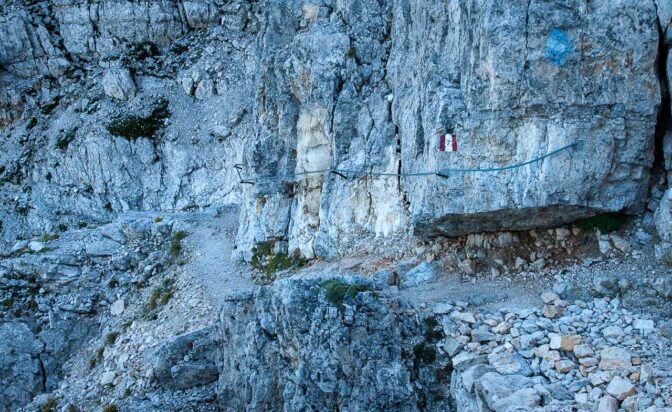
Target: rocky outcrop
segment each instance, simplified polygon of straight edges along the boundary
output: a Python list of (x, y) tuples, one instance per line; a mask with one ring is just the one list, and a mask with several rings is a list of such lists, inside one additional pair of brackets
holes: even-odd
[(25, 324), (10, 322), (0, 324), (0, 411), (10, 411), (17, 407), (28, 403), (35, 396), (44, 390), (45, 380), (44, 372), (40, 358), (40, 353), (43, 348), (43, 344), (35, 339), (33, 334)]
[[(478, 231), (557, 224), (595, 211), (636, 209), (645, 195), (652, 158), (652, 142), (660, 96), (655, 70), (658, 41), (654, 4), (601, 1), (585, 4), (578, 1), (571, 10), (559, 4), (540, 2), (505, 4), (476, 0), (468, 5), (430, 5), (419, 1), (399, 6), (393, 30), (395, 41), (388, 68), (399, 86), (393, 106), (402, 137), (402, 163), (407, 171), (504, 166), (524, 162), (576, 141), (585, 140), (585, 148), (564, 153), (527, 167), (490, 174), (453, 173), (447, 178), (405, 180), (411, 203), (411, 212), (419, 232), (457, 234)], [(460, 147), (456, 153), (447, 154), (436, 151), (436, 129), (455, 129)], [(602, 34), (601, 28), (621, 20), (625, 15), (633, 17), (616, 38)], [(424, 135), (419, 144), (402, 136)], [(424, 64), (426, 68), (417, 74), (415, 68)]]
[(0, 68), (20, 77), (28, 77), (36, 75), (44, 75), (56, 77), (63, 75), (70, 65), (63, 52), (54, 42), (54, 38), (47, 27), (51, 21), (43, 19), (39, 14), (47, 5), (38, 5), (39, 13), (31, 13), (23, 7), (8, 2), (0, 7)]
[(218, 396), (221, 407), (228, 410), (293, 410), (297, 409), (362, 410), (446, 410), (452, 403), (439, 388), (447, 383), (449, 365), (445, 358), (443, 365), (436, 355), (434, 332), (412, 314), (413, 310), (398, 299), (373, 290), (362, 278), (337, 277), (332, 279), (288, 279), (260, 289), (249, 296), (232, 297), (223, 309), (221, 317), (222, 360)]
[(172, 222), (154, 222), (149, 218), (131, 218), (94, 229), (81, 229), (59, 234), (52, 233), (30, 241), (20, 241), (0, 257), (0, 410), (15, 411), (41, 393), (54, 391), (59, 388), (64, 376), (72, 374), (72, 357), (79, 353), (87, 353), (89, 339), (101, 333), (100, 322), (110, 311), (110, 306), (124, 289), (126, 295), (172, 262), (168, 250), (172, 233)]
[(130, 100), (135, 96), (136, 88), (132, 75), (128, 69), (122, 68), (115, 68), (108, 70), (102, 79), (102, 85), (106, 95), (119, 100)]
[[(24, 94), (28, 101), (2, 110), (3, 122), (14, 121), (27, 111), (33, 116), (7, 137), (5, 167), (22, 169), (19, 190), (26, 189), (28, 207), (16, 204), (27, 216), (8, 215), (6, 227), (44, 227), (55, 218), (49, 211), (65, 204), (72, 214), (98, 220), (120, 211), (142, 208), (181, 209), (228, 203), (243, 203), (237, 254), (249, 259), (258, 243), (279, 241), (280, 249), (300, 252), (304, 257), (337, 256), (374, 239), (411, 231), (420, 236), (449, 235), (556, 225), (603, 211), (634, 211), (644, 204), (653, 157), (653, 137), (661, 95), (656, 64), (660, 32), (668, 37), (669, 7), (653, 0), (636, 3), (599, 1), (573, 4), (522, 2), (503, 4), (485, 0), (439, 4), (423, 1), (291, 3), (199, 1), (155, 2), (60, 0), (54, 3), (25, 6), (13, 1), (3, 8), (2, 37), (0, 65), (17, 76), (45, 75), (69, 87), (33, 82)], [(111, 119), (137, 115), (160, 96), (170, 101), (172, 118), (156, 136), (127, 143), (105, 133)], [(444, 178), (431, 172), (445, 169), (500, 168), (525, 162), (579, 141), (585, 143), (527, 166), (490, 173), (451, 173)], [(126, 102), (138, 87), (139, 101), (127, 109), (100, 97), (101, 78), (107, 95)], [(456, 152), (439, 150), (440, 134), (455, 133)], [(40, 138), (54, 142), (62, 152), (55, 156), (41, 149)], [(236, 163), (243, 163), (242, 179), (250, 184), (239, 185)], [(136, 79), (122, 74), (114, 67), (128, 67)], [(28, 122), (44, 125), (37, 130), (27, 128)], [(612, 36), (604, 28), (619, 26)], [(11, 239), (20, 228), (2, 236)], [(38, 105), (45, 115), (34, 115)], [(26, 153), (30, 162), (18, 161)], [(421, 176), (397, 176), (427, 172)]]
[(154, 349), (147, 356), (147, 362), (153, 372), (153, 377), (161, 387), (172, 389), (186, 389), (210, 384), (218, 380), (220, 372), (216, 363), (219, 348), (215, 330), (211, 327), (200, 330), (176, 337)]
[(656, 247), (656, 257), (661, 261), (670, 264), (672, 263), (672, 198), (671, 200), (672, 190), (668, 190), (664, 194), (659, 207), (655, 213), (655, 221), (657, 232), (661, 241)]
[[(247, 194), (239, 242), (244, 252), (256, 241), (287, 238), (290, 251), (298, 249), (306, 256), (336, 254), (363, 236), (385, 235), (411, 225), (418, 235), (453, 235), (503, 229), (519, 229), (558, 224), (603, 211), (638, 210), (646, 196), (649, 171), (653, 160), (653, 138), (660, 95), (655, 66), (659, 42), (655, 3), (593, 2), (566, 9), (564, 4), (532, 3), (501, 4), (488, 1), (441, 3), (414, 1), (336, 6), (329, 21), (320, 15), (303, 30), (304, 20), (293, 20), (281, 11), (266, 16), (264, 38), (283, 39), (262, 49), (261, 65), (274, 69), (261, 77), (265, 97), (258, 103), (265, 130), (249, 165), (254, 176), (280, 175), (286, 178), (262, 179)], [(527, 166), (494, 173), (450, 173), (447, 178), (435, 175), (395, 178), (396, 173), (418, 173), (449, 169), (506, 167), (533, 159), (580, 140), (585, 142), (583, 149), (576, 148)], [(440, 152), (438, 135), (451, 131), (456, 134), (457, 152)], [(616, 36), (603, 35), (603, 30), (626, 17), (628, 22)], [(351, 172), (304, 175), (305, 171), (337, 169)], [(279, 19), (295, 23), (281, 26), (269, 23)]]
[(160, 46), (166, 46), (193, 28), (203, 28), (219, 22), (220, 12), (216, 5), (222, 1), (162, 1), (156, 2), (108, 1), (104, 2), (73, 0), (58, 0), (54, 6), (65, 49), (70, 53), (85, 59), (90, 59), (99, 54), (117, 53), (124, 44), (130, 45), (150, 43)]

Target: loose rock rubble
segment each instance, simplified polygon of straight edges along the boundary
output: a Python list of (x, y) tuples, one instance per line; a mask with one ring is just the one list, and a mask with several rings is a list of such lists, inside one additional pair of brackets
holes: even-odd
[(672, 342), (661, 333), (661, 324), (622, 308), (620, 300), (604, 298), (586, 302), (581, 301), (565, 302), (552, 292), (542, 294), (544, 309), (526, 309), (514, 311), (482, 312), (467, 311), (464, 303), (443, 304), (433, 311), (446, 336), (445, 340), (437, 344), (438, 351), (451, 355), (454, 370), (451, 380), (451, 393), (456, 402), (457, 410), (491, 410), (501, 411), (522, 409), (529, 410), (588, 410), (609, 411), (621, 408), (626, 411), (656, 411), (672, 407), (672, 354), (667, 349)]
[[(0, 410), (13, 410), (34, 400), (25, 410), (39, 409), (50, 397), (58, 400), (58, 405), (93, 410), (123, 397), (133, 401), (135, 395), (159, 391), (162, 386), (179, 391), (153, 400), (155, 405), (177, 410), (187, 401), (179, 398), (186, 392), (190, 403), (212, 403), (212, 389), (201, 389), (202, 384), (215, 382), (219, 372), (212, 367), (216, 353), (214, 342), (209, 348), (205, 339), (188, 338), (191, 331), (207, 329), (215, 314), (199, 288), (183, 275), (177, 277), (175, 270), (184, 253), (174, 240), (186, 225), (183, 221), (157, 218), (154, 214), (135, 214), (102, 226), (45, 235), (35, 240), (18, 242), (0, 262), (0, 342), (0, 381), (1, 385)], [(177, 365), (170, 378), (165, 376), (166, 362), (171, 366)], [(200, 355), (191, 350), (194, 341), (200, 342)], [(214, 380), (203, 379), (214, 374)], [(171, 379), (182, 383), (171, 385)], [(185, 350), (184, 340), (190, 342)]]

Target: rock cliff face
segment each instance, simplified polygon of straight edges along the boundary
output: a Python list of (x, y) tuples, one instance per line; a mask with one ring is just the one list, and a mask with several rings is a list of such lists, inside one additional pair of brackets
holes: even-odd
[[(521, 229), (565, 222), (600, 211), (634, 210), (643, 205), (653, 158), (653, 138), (661, 96), (656, 70), (659, 39), (655, 4), (622, 2), (518, 2), (503, 4), (488, 1), (448, 2), (399, 1), (380, 5), (361, 2), (343, 2), (307, 28), (295, 27), (296, 33), (272, 54), (273, 76), (266, 81), (266, 103), (259, 112), (273, 111), (252, 165), (257, 175), (291, 175), (309, 170), (336, 169), (367, 173), (414, 173), (446, 169), (501, 167), (521, 163), (577, 141), (585, 141), (584, 149), (568, 151), (535, 164), (497, 173), (453, 173), (448, 176), (345, 178), (335, 174), (300, 176), (283, 181), (261, 181), (246, 198), (249, 212), (243, 222), (251, 227), (240, 235), (245, 239), (288, 238), (290, 251), (299, 248), (306, 256), (332, 254), (362, 235), (384, 235), (411, 224), (416, 233), (453, 235), (499, 229)], [(440, 152), (438, 136), (451, 130), (456, 134), (458, 152)], [(628, 21), (616, 31), (601, 29)], [(270, 18), (292, 21), (281, 14)]]
[[(118, 404), (121, 410), (473, 410), (652, 409), (672, 406), (668, 347), (671, 281), (647, 258), (656, 254), (662, 263), (672, 263), (672, 106), (668, 86), (672, 75), (672, 3), (668, 0), (63, 0), (39, 1), (7, 0), (0, 3), (0, 410), (70, 409), (95, 410)], [(538, 285), (555, 277), (557, 293), (542, 294), (543, 307), (515, 310), (497, 306), (515, 277)], [(597, 251), (608, 267), (610, 257), (629, 257), (629, 276), (593, 277)], [(574, 226), (555, 227), (603, 212), (634, 213), (649, 211), (621, 233), (611, 233), (624, 223), (612, 214)], [(240, 211), (237, 231), (215, 222), (230, 204)], [(663, 315), (635, 314), (621, 308), (621, 300), (630, 305), (661, 306)], [(477, 290), (488, 275), (490, 291), (459, 297), (463, 281)], [(191, 256), (181, 242), (187, 227), (200, 237)], [(236, 236), (236, 249), (228, 242), (209, 244), (209, 236)], [(572, 283), (563, 263), (590, 280)], [(654, 253), (649, 233), (655, 222), (661, 242)], [(367, 257), (328, 262), (362, 249)], [(248, 267), (228, 259), (232, 253), (255, 264)], [(326, 258), (305, 269), (297, 269), (316, 256)]]
[[(370, 282), (364, 279), (350, 279), (339, 277), (334, 279), (288, 280), (276, 282), (272, 287), (258, 289), (254, 294), (230, 300), (223, 308), (221, 320), (222, 360), (218, 394), (221, 406), (227, 410), (295, 410), (299, 409), (318, 410), (363, 410), (449, 410), (452, 401), (439, 389), (447, 384), (450, 372), (449, 359), (437, 360), (434, 347), (423, 347), (424, 336), (434, 333), (415, 313), (413, 308), (399, 299), (374, 292)], [(432, 361), (425, 362), (423, 356), (425, 349)]]
[[(244, 142), (254, 135), (251, 105), (254, 94), (252, 83), (254, 71), (246, 51), (252, 47), (253, 36), (240, 30), (248, 6), (235, 6), (235, 16), (226, 16), (231, 6), (222, 6), (216, 15), (207, 14), (216, 6), (195, 2), (76, 2), (64, 1), (46, 5), (41, 1), (27, 8), (11, 3), (2, 9), (0, 45), (1, 81), (10, 86), (0, 94), (0, 123), (14, 123), (2, 130), (0, 168), (2, 239), (10, 241), (31, 231), (41, 233), (54, 230), (59, 224), (71, 227), (90, 221), (103, 221), (125, 210), (190, 210), (213, 204), (234, 204), (239, 202), (238, 178), (234, 165), (241, 162)], [(50, 71), (47, 62), (56, 55), (67, 56), (68, 73)], [(35, 41), (34, 28), (45, 27), (45, 40), (41, 43)], [(192, 31), (211, 23), (219, 25), (214, 31)], [(51, 54), (41, 52), (48, 39), (55, 48)]]
[[(270, 240), (306, 256), (336, 256), (365, 239), (409, 230), (421, 235), (448, 235), (559, 224), (602, 211), (635, 211), (645, 203), (652, 163), (658, 111), (667, 93), (664, 56), (669, 38), (669, 6), (655, 2), (595, 1), (553, 2), (519, 1), (505, 4), (483, 0), (436, 2), (417, 0), (372, 2), (360, 1), (169, 1), (151, 2), (62, 0), (28, 5), (9, 1), (0, 11), (0, 62), (5, 90), (0, 95), (0, 122), (15, 125), (3, 131), (2, 179), (8, 212), (3, 213), (3, 238), (11, 239), (27, 227), (42, 229), (55, 220), (100, 219), (123, 210), (197, 208), (218, 203), (240, 203), (243, 207), (238, 254), (250, 259), (254, 245)], [(136, 135), (110, 132), (110, 118), (151, 115), (153, 100), (167, 98), (170, 114), (159, 120), (160, 131)], [(527, 166), (492, 173), (454, 172), (443, 178), (430, 172), (446, 169), (500, 168), (525, 162), (579, 141), (584, 144)], [(235, 164), (243, 163), (242, 176), (255, 184), (239, 186)], [(448, 134), (449, 151), (440, 151), (440, 135)], [(396, 175), (429, 172), (425, 177)]]

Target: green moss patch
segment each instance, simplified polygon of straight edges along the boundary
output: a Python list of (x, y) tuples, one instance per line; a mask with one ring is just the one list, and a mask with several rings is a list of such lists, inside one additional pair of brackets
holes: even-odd
[(157, 309), (161, 305), (165, 305), (171, 300), (175, 293), (174, 286), (175, 280), (171, 278), (165, 278), (161, 284), (153, 290), (151, 295), (147, 304), (147, 308), (149, 311), (153, 311)]
[(110, 404), (103, 408), (103, 412), (118, 412), (118, 409), (116, 405), (114, 404)]
[(624, 214), (614, 213), (604, 213), (588, 218), (584, 218), (576, 221), (574, 225), (585, 231), (592, 231), (596, 229), (600, 230), (601, 233), (609, 233), (617, 231), (630, 220), (630, 216)]
[(112, 345), (116, 342), (119, 335), (119, 333), (117, 332), (110, 332), (112, 333), (108, 333), (105, 338), (105, 343), (108, 345)]
[(320, 287), (325, 290), (325, 296), (328, 301), (336, 306), (340, 309), (343, 309), (343, 304), (346, 299), (354, 299), (357, 294), (363, 292), (373, 290), (369, 285), (349, 284), (335, 279), (331, 279), (320, 283)]
[(56, 412), (58, 409), (58, 404), (56, 399), (54, 398), (48, 398), (46, 402), (42, 405), (41, 410), (43, 412)]
[(273, 253), (272, 249), (275, 241), (260, 242), (252, 251), (253, 253), (251, 263), (254, 268), (261, 270), (268, 275), (271, 275), (277, 272), (293, 268), (299, 268), (303, 267), (307, 264), (307, 260), (303, 258), (297, 249), (291, 256), (286, 253)]
[(171, 240), (170, 253), (173, 257), (178, 257), (183, 249), (181, 241), (189, 234), (183, 231), (177, 231), (173, 236)]
[(158, 132), (164, 125), (166, 119), (170, 117), (169, 103), (167, 99), (160, 99), (156, 104), (150, 115), (145, 117), (134, 115), (126, 115), (120, 116), (114, 119), (108, 124), (107, 129), (112, 135), (125, 138), (132, 141), (141, 138), (146, 138), (151, 139), (155, 138)]

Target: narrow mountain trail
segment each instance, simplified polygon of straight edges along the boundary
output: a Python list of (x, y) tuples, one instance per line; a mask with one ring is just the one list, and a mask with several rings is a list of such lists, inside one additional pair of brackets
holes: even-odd
[(236, 211), (227, 210), (217, 215), (195, 216), (187, 221), (190, 226), (186, 229), (190, 235), (183, 241), (192, 254), (188, 262), (184, 265), (183, 270), (191, 275), (193, 279), (200, 282), (207, 295), (217, 308), (229, 296), (251, 291), (255, 286), (251, 278), (251, 267), (232, 258), (238, 220)]

